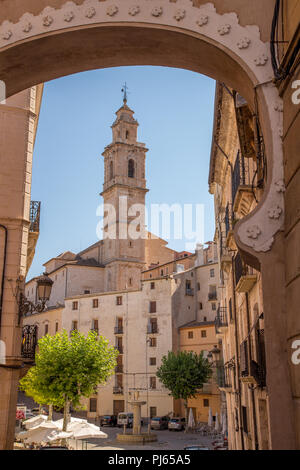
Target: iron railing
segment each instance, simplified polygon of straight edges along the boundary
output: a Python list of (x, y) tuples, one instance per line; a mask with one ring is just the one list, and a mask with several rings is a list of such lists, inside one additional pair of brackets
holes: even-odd
[(225, 226), (225, 230), (226, 238), (227, 238), (229, 231), (233, 229), (233, 216), (232, 205), (229, 203), (228, 203), (225, 210), (225, 216), (224, 220)]
[(31, 201), (30, 204), (30, 229), (29, 227), (30, 232), (39, 232), (40, 222), (40, 214), (41, 202), (39, 201)]
[(123, 326), (116, 326), (114, 329), (114, 333), (117, 334), (123, 334)]
[(123, 373), (123, 365), (117, 365), (115, 368), (115, 372), (118, 373)]
[(248, 345), (248, 341), (247, 339), (243, 341), (240, 346), (240, 366), (241, 376), (244, 377), (248, 377), (249, 375), (249, 354)]
[(114, 387), (113, 388), (113, 394), (123, 394), (123, 386), (116, 386)]
[[(230, 361), (229, 363), (223, 364), (218, 365), (217, 368), (216, 373), (217, 375), (216, 379), (217, 383), (220, 388), (232, 388), (232, 375), (235, 375), (234, 374), (234, 370), (235, 366)], [(232, 373), (233, 370), (233, 374)]]
[(158, 327), (158, 326), (154, 324), (151, 324), (147, 326), (147, 333), (150, 334), (155, 334), (159, 332)]
[(23, 358), (30, 359), (34, 360), (35, 356), (35, 353), (37, 345), (37, 333), (38, 329), (37, 325), (27, 325), (23, 327), (22, 332), (22, 338), (21, 355)]
[(238, 283), (242, 276), (253, 275), (254, 273), (253, 268), (243, 263), (240, 253), (237, 253), (234, 260), (235, 276), (235, 285), (237, 286)]
[(192, 296), (194, 295), (194, 289), (192, 288), (186, 288), (185, 291), (185, 295)]
[(239, 151), (234, 165), (232, 177), (232, 202), (234, 203), (236, 195), (240, 186), (247, 186), (250, 188), (254, 187), (254, 180), (256, 175), (255, 164), (252, 158), (244, 158)]
[(218, 307), (217, 314), (215, 320), (215, 328), (217, 333), (219, 329), (221, 327), (227, 327), (228, 325), (227, 312), (227, 308), (225, 307)]
[(213, 301), (217, 300), (217, 292), (215, 291), (211, 291), (213, 292), (209, 292), (208, 295), (208, 299), (209, 301)]

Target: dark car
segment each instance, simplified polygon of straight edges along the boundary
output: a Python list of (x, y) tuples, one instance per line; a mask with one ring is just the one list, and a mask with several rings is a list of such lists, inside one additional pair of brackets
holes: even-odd
[(151, 429), (161, 430), (164, 429), (168, 429), (169, 416), (163, 416), (161, 417), (153, 417), (152, 416), (150, 426), (151, 424)]
[(100, 426), (116, 426), (117, 424), (117, 416), (115, 415), (104, 415), (100, 417)]

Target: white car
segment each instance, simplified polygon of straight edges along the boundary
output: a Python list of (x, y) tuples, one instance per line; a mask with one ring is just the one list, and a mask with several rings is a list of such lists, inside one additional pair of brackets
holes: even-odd
[(174, 430), (181, 431), (185, 429), (185, 418), (171, 418), (168, 424), (168, 428), (170, 431)]
[(118, 427), (122, 427), (122, 426), (126, 425), (126, 427), (132, 427), (133, 425), (133, 413), (120, 412), (118, 415), (117, 422)]

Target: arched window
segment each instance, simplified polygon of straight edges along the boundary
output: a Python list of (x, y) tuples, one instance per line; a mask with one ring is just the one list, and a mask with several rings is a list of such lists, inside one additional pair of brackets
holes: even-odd
[(134, 164), (134, 160), (132, 159), (131, 158), (128, 162), (128, 177), (134, 178), (135, 170)]
[(114, 177), (113, 170), (113, 163), (114, 162), (110, 161), (109, 170), (110, 176), (110, 180)]

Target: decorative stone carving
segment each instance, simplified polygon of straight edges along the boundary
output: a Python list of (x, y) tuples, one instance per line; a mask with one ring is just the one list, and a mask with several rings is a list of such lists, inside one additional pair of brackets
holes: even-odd
[(209, 17), (208, 15), (201, 15), (196, 22), (198, 26), (202, 27), (203, 26), (207, 24), (208, 23)]
[(257, 239), (262, 232), (261, 231), (260, 227), (256, 225), (252, 225), (254, 226), (249, 227), (246, 231), (248, 238), (255, 239)]
[(263, 66), (267, 63), (268, 59), (268, 56), (264, 53), (261, 54), (257, 57), (254, 59), (254, 64), (255, 62), (256, 66)]
[(161, 16), (163, 12), (163, 8), (161, 7), (154, 7), (151, 12), (152, 16), (157, 17)]
[(64, 21), (69, 22), (70, 22), (74, 19), (75, 15), (74, 15), (73, 11), (67, 11), (64, 15)]
[(286, 190), (285, 183), (284, 185), (284, 180), (282, 179), (279, 180), (275, 182), (276, 191), (279, 193), (284, 193)]
[(282, 208), (277, 205), (268, 210), (268, 215), (270, 219), (279, 219), (282, 213)]
[(140, 13), (140, 6), (136, 5), (131, 7), (130, 6), (128, 13), (130, 14), (128, 15), (135, 16)]
[(218, 33), (223, 36), (224, 35), (229, 34), (231, 29), (231, 25), (227, 23), (227, 24), (220, 25), (218, 28)]
[(24, 24), (22, 30), (23, 32), (28, 33), (31, 31), (32, 27), (33, 27), (31, 22), (27, 22), (25, 23)]
[(107, 15), (112, 17), (116, 15), (117, 14), (119, 10), (117, 6), (115, 5), (111, 5), (113, 6), (109, 6), (106, 11)]
[(48, 27), (50, 27), (52, 25), (53, 21), (54, 21), (52, 16), (48, 15), (44, 17), (43, 20), (43, 26)]
[(88, 18), (91, 18), (95, 16), (96, 12), (95, 8), (94, 7), (91, 7), (87, 8), (85, 12), (85, 16)]
[(242, 38), (241, 38), (237, 44), (238, 48), (240, 49), (244, 49), (248, 48), (251, 42), (250, 38), (246, 37)]
[(178, 22), (185, 18), (186, 14), (186, 13), (185, 9), (177, 9), (174, 15), (174, 17)]
[(278, 128), (278, 134), (280, 138), (283, 138), (283, 128), (284, 127), (280, 126)]
[(276, 102), (274, 106), (274, 110), (279, 112), (283, 112), (283, 102), (281, 101), (277, 101), (279, 102)]
[(2, 34), (2, 38), (5, 40), (9, 40), (12, 36), (13, 34), (11, 30), (7, 30)]

